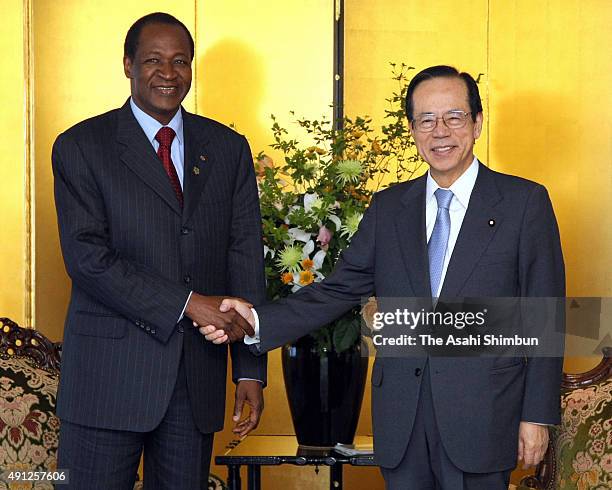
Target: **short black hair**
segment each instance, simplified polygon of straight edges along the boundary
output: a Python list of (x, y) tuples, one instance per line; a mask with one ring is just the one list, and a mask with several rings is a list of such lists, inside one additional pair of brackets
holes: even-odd
[(414, 111), (413, 94), (418, 85), (423, 81), (441, 77), (448, 78), (459, 78), (463, 80), (467, 88), (468, 98), (472, 119), (475, 123), (477, 114), (482, 112), (482, 104), (477, 83), (473, 77), (468, 72), (459, 72), (456, 68), (445, 65), (437, 65), (425, 69), (421, 71), (412, 78), (408, 86), (406, 96), (406, 114), (409, 121), (413, 121), (414, 115)]
[(151, 24), (163, 24), (180, 26), (185, 32), (188, 38), (191, 51), (191, 58), (193, 61), (194, 53), (194, 42), (190, 32), (182, 22), (173, 16), (169, 14), (161, 12), (156, 12), (144, 16), (137, 20), (130, 28), (127, 33), (124, 44), (124, 56), (132, 60), (134, 59), (137, 49), (141, 32), (144, 27)]

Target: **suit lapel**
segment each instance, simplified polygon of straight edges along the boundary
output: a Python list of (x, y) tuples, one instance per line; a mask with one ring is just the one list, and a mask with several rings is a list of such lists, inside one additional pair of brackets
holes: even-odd
[(415, 180), (401, 199), (403, 208), (396, 218), (396, 231), (409, 279), (416, 297), (426, 298), (431, 296), (426, 238), (425, 213), (425, 199), (426, 175)]
[(184, 137), (185, 141), (184, 153), (184, 180), (183, 184), (184, 192), (184, 204), (183, 223), (187, 222), (193, 213), (201, 197), (202, 191), (212, 171), (215, 160), (209, 146), (209, 137), (207, 133), (197, 126), (194, 116), (183, 110)]
[(503, 214), (494, 206), (503, 199), (493, 177), (493, 172), (480, 163), (478, 176), (472, 193), (466, 214), (449, 263), (440, 296), (447, 298), (452, 298), (457, 296), (468, 279), (499, 227), (503, 219)]
[(158, 194), (170, 207), (173, 211), (180, 215), (182, 212), (167, 175), (162, 164), (139, 124), (133, 115), (128, 101), (119, 111), (118, 117), (117, 140), (121, 146), (120, 155), (121, 160), (140, 178)]

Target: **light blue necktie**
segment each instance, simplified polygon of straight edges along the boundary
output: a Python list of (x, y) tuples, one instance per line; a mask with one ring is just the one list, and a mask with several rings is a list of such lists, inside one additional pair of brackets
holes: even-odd
[(435, 195), (438, 205), (438, 209), (435, 224), (428, 245), (430, 280), (432, 297), (436, 297), (442, 274), (450, 230), (450, 219), (449, 208), (453, 195), (452, 191), (439, 188), (435, 191)]

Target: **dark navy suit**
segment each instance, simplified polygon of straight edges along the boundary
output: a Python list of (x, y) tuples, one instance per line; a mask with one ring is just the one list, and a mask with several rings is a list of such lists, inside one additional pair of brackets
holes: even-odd
[[(68, 274), (72, 280), (72, 292), (65, 325), (61, 379), (58, 398), (58, 413), (62, 421), (98, 429), (144, 433), (155, 430), (171, 407), (176, 388), (186, 391), (196, 428), (207, 435), (223, 427), (226, 383), (227, 347), (208, 343), (186, 318), (177, 324), (191, 290), (206, 295), (230, 295), (243, 297), (258, 305), (265, 295), (259, 204), (251, 154), (245, 138), (217, 122), (183, 111), (184, 143), (184, 209), (180, 206), (158, 157), (127, 103), (121, 108), (79, 123), (59, 136), (52, 151), (56, 201), (62, 250)], [(253, 356), (244, 345), (232, 345), (233, 379), (253, 378), (266, 381), (266, 359)], [(190, 448), (174, 448), (173, 457), (180, 460)]]
[[(405, 461), (404, 457), (412, 435), (416, 433), (415, 420), (424, 389), (428, 407), (424, 415), (429, 422), (434, 421), (439, 438), (451, 463), (462, 472), (479, 474), (508, 471), (516, 466), (519, 421), (559, 424), (559, 392), (562, 364), (559, 358), (500, 358), (433, 357), (378, 357), (372, 371), (372, 410), (376, 462), (388, 470), (402, 464), (429, 464), (427, 454), (420, 454), (421, 461)], [(343, 253), (333, 273), (321, 283), (306, 288), (276, 304), (257, 307), (261, 342), (255, 349), (264, 352), (289, 342), (333, 320), (368, 297), (375, 295), (380, 298), (431, 298), (425, 219), (426, 175), (376, 194), (347, 250)], [(451, 257), (440, 296), (447, 299), (462, 297), (563, 297), (565, 293), (564, 267), (557, 224), (545, 187), (524, 179), (495, 172), (480, 164), (477, 178), (460, 232)]]

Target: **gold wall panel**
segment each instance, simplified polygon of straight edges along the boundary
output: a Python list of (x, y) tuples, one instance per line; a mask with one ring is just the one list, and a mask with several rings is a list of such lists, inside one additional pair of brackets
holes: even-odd
[[(385, 101), (397, 88), (397, 82), (391, 79), (391, 68), (389, 63), (405, 63), (416, 68), (410, 74), (431, 65), (450, 64), (476, 75), (487, 72), (487, 0), (476, 0), (468, 2), (445, 1), (427, 2), (416, 0), (385, 0), (374, 2), (359, 0), (345, 0), (345, 113), (348, 117), (367, 114), (373, 117), (374, 124), (381, 124), (388, 105)], [(488, 128), (485, 126), (475, 149), (483, 160), (487, 159)], [(487, 96), (486, 83), (481, 83), (480, 88), (486, 118), (487, 110)]]
[[(294, 110), (298, 116), (318, 118), (324, 115), (331, 119), (333, 59), (333, 2), (329, 0), (313, 0), (306, 2), (289, 2), (281, 0), (245, 1), (234, 2), (198, 2), (196, 24), (197, 80), (194, 85), (198, 113), (208, 116), (227, 124), (234, 124), (237, 130), (247, 137), (254, 155), (263, 150), (274, 158), (279, 158), (268, 146), (272, 141), (270, 114), (274, 113), (280, 122), (295, 132), (295, 125), (290, 125), (289, 111)], [(266, 408), (257, 432), (264, 434), (293, 434), (293, 429), (283, 383), (280, 350), (269, 355), (268, 386), (265, 391)], [(317, 475), (313, 468), (284, 467), (267, 469), (262, 472), (263, 488), (320, 489), (329, 488), (329, 473), (326, 468)], [(231, 415), (234, 389), (229, 382), (225, 430), (216, 436), (214, 454), (219, 454), (233, 438)], [(225, 475), (225, 468), (213, 467), (214, 472)]]
[(612, 296), (612, 91), (612, 73), (610, 59), (612, 2), (605, 0), (574, 1), (556, 0), (537, 4), (524, 0), (510, 2), (491, 2), (490, 85), (491, 165), (501, 171), (517, 174), (544, 184), (550, 192), (560, 226), (567, 272), (568, 296)]
[(196, 86), (198, 112), (212, 117), (226, 124), (235, 124), (237, 130), (247, 136), (254, 154), (263, 151), (270, 152), (269, 145), (273, 142), (270, 115), (274, 114), (279, 122), (293, 131), (297, 131), (296, 125), (290, 123), (289, 111), (294, 110), (297, 116), (314, 118), (331, 117), (333, 62), (333, 0), (311, 0), (303, 2), (241, 0), (234, 2), (198, 1), (197, 30), (198, 58), (197, 62), (198, 78)]
[(26, 119), (24, 71), (24, 52), (25, 16), (23, 0), (3, 0), (2, 9), (3, 20), (0, 32), (0, 50), (5, 58), (0, 66), (0, 106), (2, 110), (0, 122), (0, 200), (2, 237), (0, 243), (0, 316), (7, 316), (24, 326), (26, 319), (27, 288), (26, 284), (27, 272), (26, 252), (27, 248), (26, 207), (26, 167), (25, 163), (26, 147)]

